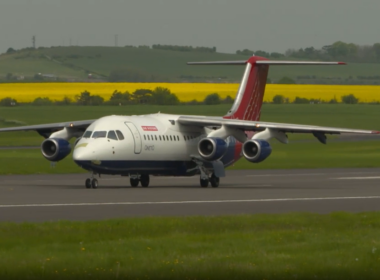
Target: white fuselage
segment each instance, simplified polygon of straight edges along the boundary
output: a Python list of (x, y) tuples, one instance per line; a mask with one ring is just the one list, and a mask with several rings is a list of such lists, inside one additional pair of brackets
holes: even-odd
[[(193, 160), (194, 156), (198, 156), (198, 142), (211, 131), (207, 128), (192, 126), (184, 126), (177, 123), (178, 115), (154, 114), (151, 115), (129, 116), (109, 116), (101, 118), (92, 123), (75, 146), (73, 156), (74, 161), (83, 168), (102, 174), (115, 174), (128, 175), (138, 173), (146, 173), (156, 175), (169, 175), (180, 176), (197, 174), (196, 165)], [(230, 157), (222, 162), (226, 165), (231, 164), (235, 159), (235, 140), (227, 139), (230, 149)], [(234, 155), (231, 159), (231, 151)]]

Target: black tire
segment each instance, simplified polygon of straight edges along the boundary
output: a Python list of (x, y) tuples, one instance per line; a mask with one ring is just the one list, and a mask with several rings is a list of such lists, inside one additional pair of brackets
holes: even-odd
[(94, 189), (98, 188), (98, 183), (97, 179), (92, 179), (91, 184), (92, 188)]
[(209, 180), (207, 179), (202, 179), (201, 177), (200, 182), (200, 186), (204, 188), (207, 188), (209, 184)]
[(137, 178), (130, 178), (130, 183), (131, 187), (138, 187), (139, 181), (139, 179)]
[(91, 180), (90, 178), (87, 178), (85, 182), (85, 186), (88, 190), (89, 189), (92, 187)]
[(219, 183), (220, 181), (219, 177), (216, 177), (213, 173), (212, 176), (210, 178), (210, 182), (212, 187), (215, 188), (219, 187)]
[(140, 178), (141, 186), (144, 187), (148, 187), (149, 185), (150, 180), (149, 175), (141, 175)]

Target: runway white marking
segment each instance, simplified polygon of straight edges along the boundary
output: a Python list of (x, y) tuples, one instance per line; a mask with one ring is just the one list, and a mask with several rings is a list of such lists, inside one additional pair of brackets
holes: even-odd
[(334, 178), (332, 179), (343, 180), (365, 180), (380, 179), (380, 176), (374, 176), (370, 177), (346, 177)]
[(328, 197), (306, 198), (290, 198), (268, 199), (258, 199), (236, 200), (216, 200), (194, 201), (167, 201), (145, 202), (115, 202), (93, 203), (71, 203), (49, 204), (31, 204), (9, 205), (0, 205), (0, 208), (11, 208), (34, 207), (56, 207), (79, 206), (100, 206), (135, 205), (149, 205), (182, 204), (195, 204), (218, 203), (238, 203), (261, 202), (276, 202), (299, 201), (309, 201), (332, 200), (348, 200), (371, 199), (380, 199), (380, 196), (365, 196), (363, 197)]

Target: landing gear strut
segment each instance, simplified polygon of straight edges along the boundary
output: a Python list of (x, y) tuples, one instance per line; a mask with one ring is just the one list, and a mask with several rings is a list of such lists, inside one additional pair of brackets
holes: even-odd
[(91, 178), (87, 178), (85, 181), (85, 187), (88, 189), (92, 188), (94, 189), (98, 188), (98, 180), (94, 178), (95, 173), (92, 173)]
[(219, 187), (219, 184), (220, 178), (215, 176), (214, 172), (210, 177), (205, 176), (202, 174), (200, 179), (200, 183), (201, 187), (206, 188), (208, 187), (209, 183), (210, 183), (213, 188), (215, 188)]
[(141, 186), (144, 187), (148, 187), (150, 182), (150, 178), (148, 174), (143, 174), (139, 176), (137, 175), (131, 175), (130, 178), (130, 183), (131, 187), (138, 187), (139, 183), (141, 183)]

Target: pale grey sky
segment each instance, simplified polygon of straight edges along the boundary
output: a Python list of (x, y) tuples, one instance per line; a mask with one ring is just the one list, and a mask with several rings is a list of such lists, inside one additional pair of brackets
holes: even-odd
[(290, 48), (314, 46), (319, 48), (339, 40), (365, 45), (380, 42), (380, 0), (224, 0), (20, 0), (0, 0), (0, 53), (5, 52), (8, 47), (19, 48), (32, 46), (32, 36), (36, 35), (36, 46), (77, 45), (91, 45), (114, 46), (116, 33), (118, 37), (118, 46), (137, 45), (168, 44), (216, 47), (219, 52), (234, 52), (238, 49), (248, 48), (254, 50), (276, 51), (283, 52)]

